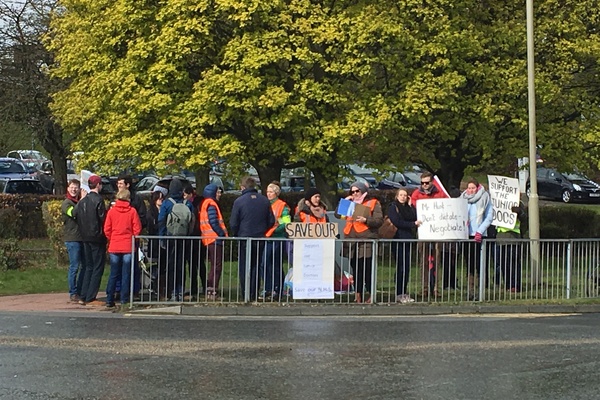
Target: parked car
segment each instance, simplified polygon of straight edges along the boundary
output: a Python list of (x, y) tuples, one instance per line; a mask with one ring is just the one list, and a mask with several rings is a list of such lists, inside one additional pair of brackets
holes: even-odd
[[(176, 177), (181, 180), (183, 187), (192, 183), (183, 176), (171, 175), (167, 175), (159, 179), (155, 177), (147, 177), (143, 179), (138, 184), (135, 188), (137, 194), (141, 196), (142, 198), (149, 199), (154, 188), (158, 185), (168, 189), (170, 184), (172, 180)], [(139, 190), (143, 186), (138, 186), (143, 184), (145, 188), (147, 184), (152, 178), (156, 178), (156, 180), (149, 189)]]
[(408, 190), (412, 190), (420, 188), (420, 177), (421, 173), (414, 170), (407, 170), (403, 172), (392, 172), (387, 175), (383, 180), (378, 183), (378, 188), (381, 190), (386, 190), (403, 188)]
[(368, 183), (368, 187), (371, 189), (377, 189), (377, 180), (374, 175), (377, 171), (375, 169), (363, 167), (359, 165), (355, 164), (351, 164), (344, 167), (355, 177), (359, 177), (364, 178)]
[(19, 159), (4, 157), (0, 157), (0, 178), (23, 178), (29, 174), (26, 166)]
[(32, 177), (22, 177), (20, 178), (0, 178), (0, 193), (7, 194), (48, 194), (49, 192), (41, 185), (40, 181)]
[[(600, 200), (600, 185), (579, 172), (562, 173), (555, 169), (538, 166), (537, 171), (537, 187), (539, 196), (560, 200), (566, 204), (574, 200), (583, 201), (596, 201)], [(530, 183), (528, 179), (526, 186), (526, 192), (528, 197), (530, 194)]]
[(41, 152), (34, 150), (13, 150), (8, 153), (6, 157), (14, 158), (19, 160), (28, 167), (34, 167), (41, 170), (44, 166), (42, 164), (50, 162)]

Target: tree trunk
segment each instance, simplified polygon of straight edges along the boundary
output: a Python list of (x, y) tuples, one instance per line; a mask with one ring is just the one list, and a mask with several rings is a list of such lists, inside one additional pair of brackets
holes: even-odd
[(335, 172), (329, 169), (325, 171), (317, 168), (312, 170), (315, 179), (316, 187), (320, 190), (321, 194), (321, 199), (326, 205), (328, 210), (334, 210), (337, 204), (338, 199), (337, 192), (337, 183), (339, 168), (335, 169)]
[(263, 194), (266, 194), (267, 187), (271, 182), (276, 181), (278, 182), (281, 178), (281, 172), (283, 167), (283, 163), (279, 160), (274, 160), (264, 167), (259, 165), (258, 163), (254, 164), (259, 176), (260, 182), (260, 187)]
[(452, 191), (455, 189), (460, 191), (460, 186), (464, 171), (466, 167), (463, 162), (459, 160), (447, 158), (448, 159), (440, 159), (440, 170), (435, 172), (438, 177), (442, 182), (447, 191), (452, 195)]

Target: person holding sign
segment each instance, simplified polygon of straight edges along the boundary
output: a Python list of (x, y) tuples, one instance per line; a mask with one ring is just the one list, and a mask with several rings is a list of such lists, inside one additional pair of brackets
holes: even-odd
[[(346, 224), (344, 230), (345, 238), (370, 239), (378, 239), (378, 229), (383, 223), (383, 216), (381, 205), (377, 199), (371, 198), (368, 194), (366, 185), (361, 182), (355, 182), (351, 185), (350, 194), (346, 199), (351, 201), (358, 205), (362, 205), (363, 209), (367, 208), (367, 215), (358, 215), (354, 214), (346, 219)], [(370, 292), (372, 281), (372, 245), (370, 242), (358, 241), (356, 242), (344, 242), (346, 249), (347, 247), (350, 260), (350, 264), (354, 271), (356, 287), (355, 302), (361, 303), (366, 291)], [(370, 296), (366, 303), (372, 302)]]
[(474, 285), (476, 271), (478, 275), (481, 273), (480, 268), (482, 241), (487, 235), (487, 230), (492, 222), (493, 216), (493, 206), (488, 193), (482, 185), (475, 179), (470, 179), (467, 184), (467, 188), (460, 196), (468, 201), (468, 222), (469, 236), (474, 242), (465, 244), (466, 253), (465, 256), (467, 261), (468, 279), (468, 296), (469, 300), (476, 300), (475, 289)]
[[(283, 287), (283, 279), (284, 275), (282, 270), (283, 246), (285, 242), (278, 240), (268, 240), (265, 245), (265, 250), (263, 262), (260, 268), (260, 274), (263, 279), (266, 296), (271, 296), (272, 300), (276, 301), (280, 298)], [(266, 237), (281, 238), (286, 238), (285, 225), (291, 222), (290, 207), (282, 200), (278, 197), (282, 191), (279, 182), (272, 182), (267, 187), (266, 195), (270, 202), (272, 211), (275, 218), (275, 223), (266, 233)]]
[[(420, 221), (417, 221), (416, 210), (410, 205), (410, 197), (405, 189), (399, 189), (396, 195), (396, 199), (390, 205), (388, 209), (388, 216), (392, 224), (398, 229), (393, 239), (415, 239), (415, 227), (420, 226)], [(393, 242), (392, 249), (392, 253), (395, 254), (396, 268), (396, 302), (403, 304), (414, 302), (414, 300), (407, 292), (408, 280), (409, 282), (411, 243), (398, 242)]]
[[(436, 279), (437, 275), (437, 262), (440, 253), (438, 243), (432, 242), (419, 242), (417, 249), (420, 256), (422, 268), (422, 295), (423, 299), (428, 299), (431, 290), (434, 297), (438, 297), (437, 283)], [(449, 196), (442, 190), (438, 189), (434, 181), (434, 175), (429, 171), (424, 171), (421, 176), (421, 186), (411, 194), (411, 205), (415, 208), (418, 201), (425, 199), (448, 198)]]

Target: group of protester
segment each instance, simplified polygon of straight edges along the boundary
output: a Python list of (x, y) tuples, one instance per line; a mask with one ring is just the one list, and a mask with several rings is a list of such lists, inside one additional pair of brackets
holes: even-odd
[[(519, 217), (514, 228), (495, 227), (491, 225), (493, 220), (493, 208), (489, 193), (485, 189), (475, 178), (467, 182), (467, 189), (459, 195), (467, 201), (469, 243), (461, 243), (467, 267), (467, 278), (468, 282), (467, 293), (469, 300), (475, 300), (477, 296), (475, 281), (480, 272), (482, 242), (483, 238), (494, 236), (501, 238), (521, 238), (521, 223), (527, 218), (522, 204), (511, 209)], [(421, 176), (420, 187), (409, 196), (406, 190), (398, 189), (395, 200), (388, 207), (388, 216), (397, 229), (394, 239), (400, 239), (394, 242), (392, 252), (395, 256), (396, 267), (396, 301), (400, 303), (409, 303), (415, 300), (408, 294), (408, 285), (410, 272), (411, 242), (401, 241), (416, 239), (415, 231), (423, 222), (417, 219), (416, 204), (421, 199), (447, 198), (450, 196), (434, 185), (434, 175), (426, 170)], [(441, 269), (438, 261), (442, 258), (445, 277), (444, 284), (448, 289), (455, 289), (456, 281), (455, 253), (458, 246), (441, 246), (441, 243), (419, 241), (417, 248), (421, 264), (422, 290), (421, 295), (425, 299), (439, 296), (437, 278), (437, 271)], [(521, 269), (519, 257), (518, 244), (510, 242), (496, 245), (495, 256), (496, 269), (495, 282), (499, 286), (503, 277), (506, 289), (514, 292), (521, 291)]]
[[(119, 176), (116, 199), (107, 212), (100, 192), (102, 183), (100, 177), (93, 175), (88, 180), (89, 192), (81, 189), (79, 180), (70, 180), (62, 207), (65, 240), (70, 262), (68, 277), (70, 300), (84, 305), (114, 307), (116, 301), (126, 302), (139, 295), (141, 284), (138, 243), (133, 240), (145, 229), (150, 238), (147, 248), (148, 257), (157, 262), (156, 290), (161, 300), (183, 301), (187, 263), (190, 275), (190, 300), (195, 301), (203, 290), (207, 299), (217, 300), (223, 265), (224, 239), (230, 236), (244, 238), (262, 238), (266, 240), (240, 241), (238, 248), (238, 276), (242, 298), (247, 296), (253, 301), (258, 300), (261, 282), (265, 298), (277, 300), (283, 295), (283, 260), (286, 256), (291, 263), (293, 250), (291, 241), (280, 240), (286, 237), (285, 225), (292, 221), (304, 223), (325, 223), (329, 221), (319, 189), (309, 188), (293, 210), (280, 197), (281, 185), (274, 181), (266, 187), (266, 197), (257, 191), (255, 178), (245, 176), (241, 182), (242, 193), (234, 202), (229, 223), (230, 233), (226, 228), (219, 204), (223, 190), (212, 183), (207, 185), (199, 197), (191, 186), (184, 187), (181, 181), (174, 177), (168, 189), (157, 185), (152, 193), (147, 208), (144, 201), (132, 191), (130, 176)], [(354, 182), (346, 199), (367, 208), (366, 215), (345, 217), (344, 233), (346, 240), (343, 248), (344, 256), (349, 258), (354, 277), (356, 303), (371, 302), (373, 252), (371, 239), (376, 239), (384, 218), (380, 202), (369, 194), (367, 186), (361, 182)], [(396, 301), (403, 304), (415, 301), (407, 291), (410, 269), (411, 240), (416, 238), (415, 232), (422, 222), (418, 220), (415, 206), (419, 200), (449, 197), (434, 185), (432, 173), (424, 172), (421, 177), (421, 187), (409, 196), (407, 190), (399, 189), (386, 214), (397, 229), (392, 246), (396, 267)], [(468, 266), (469, 298), (474, 299), (474, 285), (479, 266), (482, 239), (487, 236), (492, 220), (492, 204), (486, 190), (473, 178), (461, 196), (468, 201), (469, 236), (473, 243), (464, 247)], [(418, 251), (422, 264), (423, 297), (438, 296), (436, 274), (440, 250), (439, 243), (418, 242)], [(103, 273), (107, 243), (111, 269), (104, 303), (97, 299)], [(520, 290), (520, 271), (512, 270), (508, 280), (513, 290)], [(518, 224), (514, 229), (499, 230), (498, 235), (516, 236), (520, 233)], [(514, 251), (504, 246), (503, 257), (513, 259)], [(522, 209), (518, 207), (514, 210), (522, 217)], [(207, 274), (206, 259), (211, 265)]]

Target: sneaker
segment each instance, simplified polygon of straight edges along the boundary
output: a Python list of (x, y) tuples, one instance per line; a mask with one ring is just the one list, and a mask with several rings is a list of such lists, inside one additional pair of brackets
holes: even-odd
[(105, 309), (108, 310), (114, 310), (115, 308), (115, 303), (106, 303), (105, 305)]
[(86, 303), (87, 306), (96, 307), (102, 307), (106, 305), (105, 303), (97, 299), (90, 302)]
[(81, 305), (85, 306), (86, 304), (84, 300), (80, 299), (78, 302), (79, 305)]
[(72, 294), (74, 295), (70, 295), (70, 301), (74, 303), (78, 303), (81, 299), (77, 294)]
[(399, 295), (396, 297), (396, 301), (399, 303), (404, 304), (412, 303), (416, 301), (408, 295), (406, 294), (402, 294), (404, 295)]

